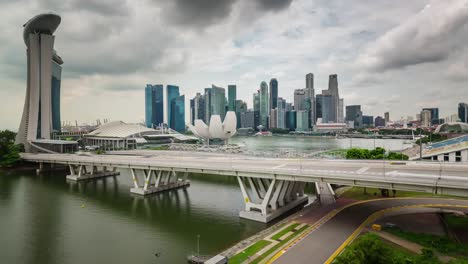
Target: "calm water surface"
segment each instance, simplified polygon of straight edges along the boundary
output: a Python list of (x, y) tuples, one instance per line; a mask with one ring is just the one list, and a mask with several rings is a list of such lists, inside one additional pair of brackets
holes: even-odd
[[(237, 214), (243, 207), (243, 200), (235, 178), (217, 176), (197, 175), (190, 175), (191, 187), (153, 195), (145, 198), (130, 194), (131, 178), (128, 171), (122, 171), (120, 176), (77, 183), (65, 181), (66, 171), (37, 176), (33, 172), (9, 173), (0, 171), (0, 263), (58, 263), (186, 263), (185, 256), (190, 253), (196, 251), (197, 242), (196, 238), (199, 233), (201, 254), (215, 254), (235, 243), (265, 228), (264, 224), (240, 219)], [(350, 146), (350, 139), (309, 138), (247, 137), (237, 137), (231, 141), (243, 143), (250, 149), (262, 151), (289, 148), (310, 151), (325, 149), (345, 148)], [(404, 141), (390, 140), (376, 140), (376, 146), (383, 146), (389, 149), (401, 149)], [(353, 146), (373, 147), (374, 140), (353, 139)], [(160, 258), (155, 258), (154, 253), (160, 253)]]

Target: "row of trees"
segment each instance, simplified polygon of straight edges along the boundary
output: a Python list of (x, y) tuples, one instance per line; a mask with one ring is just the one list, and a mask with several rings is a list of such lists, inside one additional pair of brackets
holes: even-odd
[(406, 155), (401, 153), (391, 152), (389, 152), (387, 156), (386, 151), (384, 148), (378, 147), (373, 150), (364, 149), (360, 148), (352, 148), (346, 151), (346, 159), (364, 159), (383, 160), (381, 159), (390, 160), (407, 160), (410, 158)]
[(24, 146), (13, 143), (15, 142), (16, 133), (8, 130), (2, 130), (4, 131), (0, 131), (0, 167), (8, 167), (13, 165), (20, 159), (20, 155), (19, 154), (21, 150), (22, 152), (23, 147)]

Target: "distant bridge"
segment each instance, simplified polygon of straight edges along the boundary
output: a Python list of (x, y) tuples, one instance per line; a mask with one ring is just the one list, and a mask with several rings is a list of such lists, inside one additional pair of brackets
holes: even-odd
[(415, 191), (447, 195), (468, 196), (468, 163), (418, 162), (410, 161), (338, 160), (288, 159), (249, 157), (223, 154), (175, 151), (137, 151), (133, 153), (126, 151), (122, 155), (58, 154), (22, 154), (22, 160), (39, 163), (64, 164), (69, 166), (71, 174), (69, 178), (77, 180), (111, 175), (115, 175), (117, 169), (130, 169), (135, 184), (131, 192), (143, 195), (164, 190), (186, 186), (189, 182), (185, 178), (188, 173), (196, 173), (233, 176), (237, 177), (245, 203), (245, 210), (240, 213), (240, 217), (267, 222), (307, 200), (304, 194), (304, 187), (307, 182), (319, 182), (344, 185)]

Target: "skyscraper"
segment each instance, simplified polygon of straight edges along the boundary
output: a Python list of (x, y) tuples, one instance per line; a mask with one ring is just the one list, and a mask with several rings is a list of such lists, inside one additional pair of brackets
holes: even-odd
[(225, 89), (221, 87), (218, 87), (214, 85), (213, 84), (211, 88), (205, 88), (205, 123), (208, 124), (212, 115), (220, 115), (221, 119), (222, 120), (223, 120), (226, 112), (226, 104)]
[(169, 127), (172, 128), (174, 125), (170, 122), (172, 122), (172, 112), (171, 114), (172, 108), (172, 101), (180, 96), (179, 89), (179, 87), (174, 85), (167, 85), (166, 88), (166, 95), (167, 101), (166, 99), (167, 105), (167, 122)]
[(228, 85), (228, 111), (235, 111), (236, 105), (236, 99), (237, 101), (236, 94), (236, 85)]
[(245, 102), (241, 100), (236, 100), (235, 106), (236, 104), (235, 111), (237, 119), (237, 128), (240, 128), (241, 126), (241, 115), (242, 113), (247, 111), (247, 106), (246, 102)]
[(269, 122), (270, 128), (277, 128), (277, 121), (278, 117), (277, 115), (278, 111), (276, 107), (275, 109), (271, 109), (270, 111)]
[(295, 89), (294, 92), (294, 110), (298, 111), (306, 109), (304, 107), (304, 102), (306, 98), (305, 91), (304, 89)]
[(183, 95), (175, 98), (171, 101), (170, 122), (170, 128), (171, 128), (181, 133), (185, 132), (185, 96)]
[(385, 112), (384, 115), (385, 123), (388, 123), (390, 121), (389, 112)]
[(309, 122), (311, 127), (315, 124), (316, 118), (316, 104), (315, 100), (314, 81), (314, 76), (311, 72), (306, 75), (306, 87), (305, 92), (306, 96), (310, 102), (310, 107), (311, 105), (310, 112), (309, 116), (310, 118), (310, 122)]
[(351, 106), (346, 106), (346, 121), (350, 122), (348, 121), (354, 122), (354, 128), (361, 128), (363, 124), (363, 118), (361, 109), (361, 105), (349, 105)]
[(468, 123), (468, 104), (466, 103), (459, 103), (458, 108), (458, 116), (461, 121), (461, 122)]
[(16, 143), (24, 145), (27, 152), (32, 150), (33, 141), (37, 139), (50, 139), (53, 130), (60, 130), (60, 93), (61, 65), (64, 61), (55, 53), (53, 48), (55, 37), (53, 34), (61, 22), (61, 17), (55, 14), (50, 13), (38, 15), (32, 18), (24, 25), (23, 37), (27, 48), (27, 86), (24, 109), (20, 125), (16, 139)]
[(336, 115), (336, 108), (334, 104), (335, 102), (332, 95), (324, 93), (325, 91), (320, 94), (316, 95), (316, 115), (317, 119), (320, 118), (322, 119), (322, 123), (326, 123), (335, 122), (336, 118), (335, 113)]
[(269, 108), (269, 104), (268, 87), (267, 83), (263, 81), (260, 85), (260, 125), (261, 125), (266, 129), (268, 128)]
[(374, 121), (374, 126), (377, 127), (385, 127), (385, 119), (380, 116), (377, 116)]
[(311, 130), (309, 128), (308, 122), (309, 124), (309, 111), (305, 110), (298, 110), (300, 111), (296, 111), (296, 131), (301, 132), (307, 131)]
[(153, 127), (158, 126), (164, 122), (164, 110), (163, 85), (160, 84), (156, 85), (147, 84), (145, 91), (145, 122), (146, 126), (150, 128)]
[[(334, 110), (334, 119), (330, 121), (337, 122), (338, 120), (338, 116), (340, 115), (339, 102), (340, 98), (339, 96), (338, 83), (337, 74), (333, 74), (329, 76), (329, 85), (328, 89), (329, 93), (332, 97)], [(343, 110), (341, 108), (341, 114)]]
[(269, 108), (272, 109), (273, 109), (277, 108), (278, 94), (278, 83), (277, 79), (274, 78), (270, 80), (269, 92), (270, 96), (269, 104), (270, 104)]
[(427, 110), (431, 112), (431, 123), (432, 125), (436, 125), (439, 124), (439, 109), (437, 108), (424, 108), (421, 110)]
[(286, 128), (290, 130), (291, 131), (295, 130), (297, 125), (296, 118), (296, 111), (292, 110), (286, 112)]
[(427, 110), (423, 110), (422, 112), (421, 110), (421, 126), (424, 127), (430, 127), (431, 125), (431, 119), (432, 119), (431, 115), (431, 111)]
[(195, 97), (193, 98), (194, 104), (194, 120), (198, 119), (205, 120), (205, 96), (200, 94), (201, 93), (197, 93)]
[(254, 129), (258, 129), (257, 128), (260, 124), (260, 94), (258, 90), (256, 94), (255, 92), (253, 95), (254, 116), (254, 122), (255, 126)]

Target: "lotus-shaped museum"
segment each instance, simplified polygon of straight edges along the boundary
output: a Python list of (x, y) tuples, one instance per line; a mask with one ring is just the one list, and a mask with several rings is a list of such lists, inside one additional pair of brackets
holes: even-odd
[(206, 125), (202, 120), (198, 119), (194, 121), (194, 125), (189, 125), (189, 129), (193, 132), (194, 135), (200, 138), (209, 140), (214, 139), (218, 139), (225, 140), (231, 137), (236, 134), (237, 118), (235, 112), (231, 111), (227, 111), (224, 122), (221, 121), (221, 117), (218, 115), (211, 115), (209, 126)]

